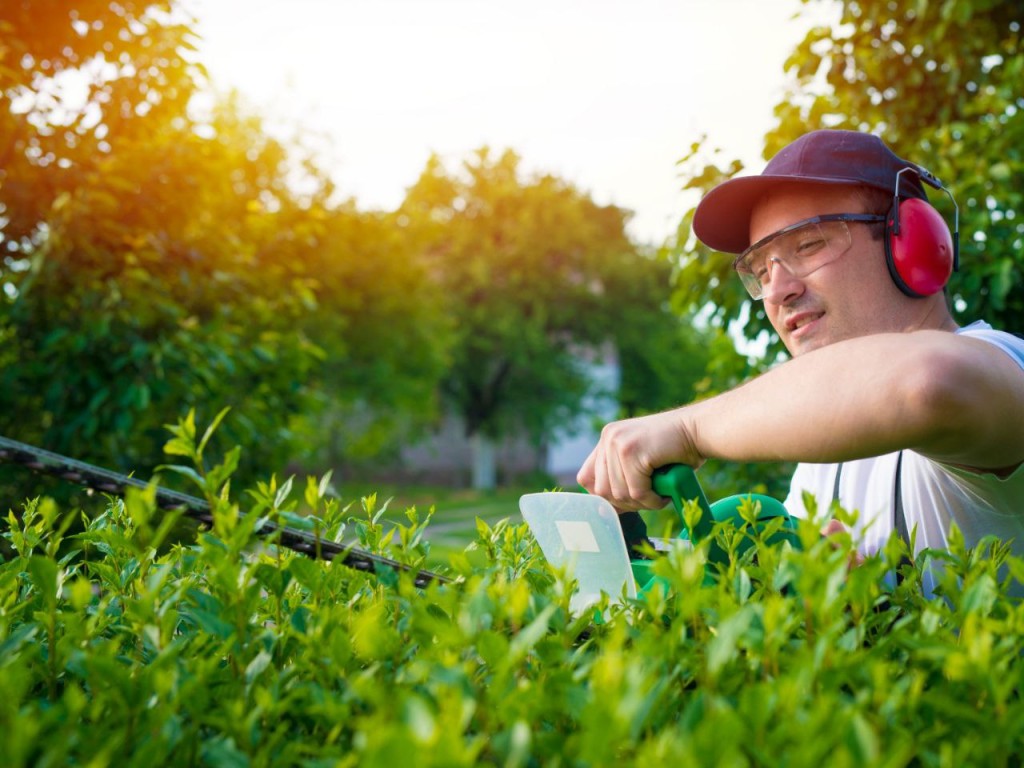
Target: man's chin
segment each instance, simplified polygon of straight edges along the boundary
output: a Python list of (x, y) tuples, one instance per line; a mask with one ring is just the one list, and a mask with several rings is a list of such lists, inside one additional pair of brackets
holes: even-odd
[(807, 353), (828, 345), (829, 341), (822, 336), (816, 335), (795, 339), (790, 338), (784, 340), (784, 344), (792, 357), (796, 357)]
[(827, 345), (831, 341), (828, 337), (826, 322), (826, 316), (823, 314), (787, 333), (782, 340), (790, 353), (794, 357)]

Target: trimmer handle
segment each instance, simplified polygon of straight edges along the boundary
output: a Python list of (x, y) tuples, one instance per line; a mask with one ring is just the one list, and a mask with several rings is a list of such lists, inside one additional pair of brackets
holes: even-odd
[[(652, 476), (652, 486), (655, 493), (671, 500), (677, 514), (690, 541), (700, 541), (712, 534), (714, 519), (711, 508), (692, 467), (682, 464), (670, 464), (657, 469)], [(695, 499), (703, 512), (695, 530), (689, 530), (683, 515), (683, 502)]]

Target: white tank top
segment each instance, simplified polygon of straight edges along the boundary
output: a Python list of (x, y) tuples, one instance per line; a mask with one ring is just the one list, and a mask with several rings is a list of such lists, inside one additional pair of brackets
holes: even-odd
[[(953, 523), (960, 529), (968, 547), (977, 544), (985, 535), (993, 535), (1004, 541), (1012, 541), (1013, 555), (1024, 557), (1024, 464), (1005, 478), (944, 465), (908, 450), (903, 450), (900, 491), (907, 531), (916, 529), (915, 552), (927, 548), (948, 549), (948, 534)], [(896, 471), (899, 452), (886, 455), (843, 463), (838, 488), (838, 500), (845, 510), (857, 510), (860, 516), (852, 533), (860, 552), (870, 555), (883, 546), (894, 529), (894, 507)], [(826, 510), (833, 497), (839, 464), (802, 464), (795, 470), (785, 505), (790, 514), (801, 517), (809, 515), (803, 504), (803, 494), (806, 490), (815, 497), (820, 510)], [(979, 321), (957, 331), (996, 345), (1012, 357), (1024, 371), (1024, 340), (1007, 333), (993, 330), (988, 324)]]

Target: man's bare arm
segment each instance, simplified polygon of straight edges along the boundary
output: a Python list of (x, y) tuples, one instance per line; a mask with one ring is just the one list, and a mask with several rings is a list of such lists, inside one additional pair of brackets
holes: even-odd
[(698, 467), (707, 457), (741, 462), (786, 460), (824, 462), (852, 460), (908, 448), (940, 461), (982, 470), (1010, 469), (1024, 460), (1024, 373), (1003, 351), (986, 342), (941, 331), (873, 335), (839, 342), (795, 358), (723, 395), (667, 412), (608, 425), (577, 477), (583, 486), (624, 509), (647, 508), (661, 503), (650, 489), (650, 473), (659, 466), (677, 461)]

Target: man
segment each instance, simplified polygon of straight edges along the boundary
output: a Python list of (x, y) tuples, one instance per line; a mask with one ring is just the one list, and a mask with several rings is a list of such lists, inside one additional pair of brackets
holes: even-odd
[(799, 461), (785, 505), (792, 515), (806, 516), (801, 492), (810, 491), (824, 508), (833, 498), (860, 515), (854, 535), (861, 553), (875, 552), (895, 528), (905, 536), (917, 527), (916, 547), (946, 548), (951, 524), (957, 524), (970, 546), (988, 533), (1014, 542), (1014, 552), (1024, 554), (1024, 341), (978, 322), (960, 329), (949, 312), (943, 286), (957, 255), (940, 215), (927, 204), (922, 181), (941, 189), (941, 184), (923, 169), (897, 157), (876, 136), (828, 129), (806, 134), (776, 155), (761, 175), (734, 179), (717, 186), (700, 203), (694, 217), (694, 233), (713, 250), (739, 254), (734, 265), (753, 298), (763, 300), (767, 316), (793, 358), (730, 392), (667, 412), (609, 424), (577, 476), (581, 485), (624, 510), (660, 508), (664, 502), (651, 489), (650, 474), (660, 466), (678, 462), (698, 467), (708, 458), (736, 461)]

